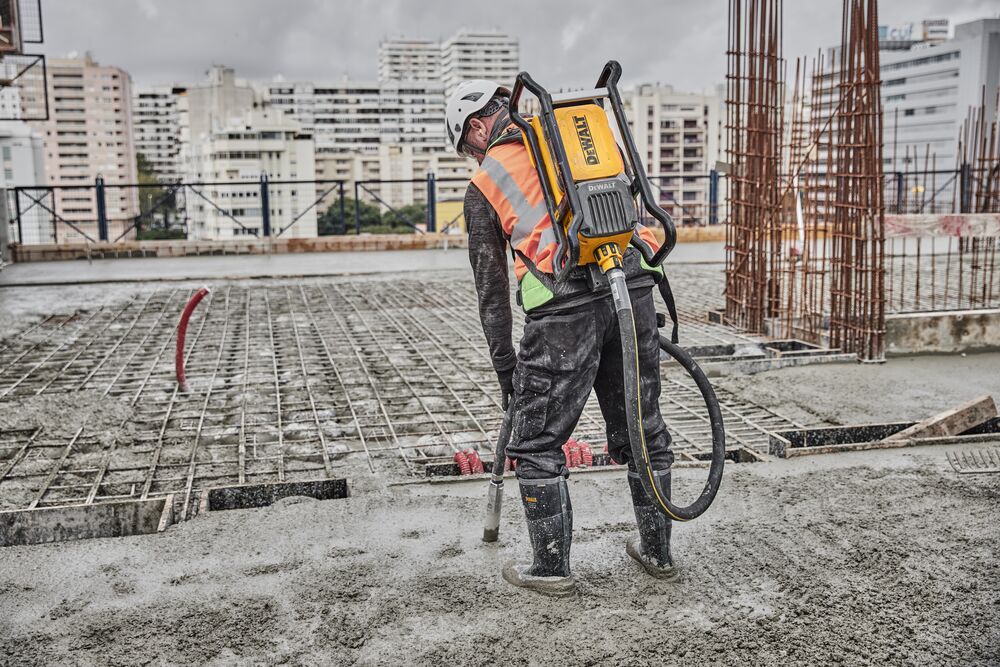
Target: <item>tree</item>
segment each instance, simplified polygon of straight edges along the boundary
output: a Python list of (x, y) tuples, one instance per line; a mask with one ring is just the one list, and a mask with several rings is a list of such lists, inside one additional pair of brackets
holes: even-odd
[(412, 204), (399, 207), (394, 211), (388, 210), (384, 212), (382, 218), (383, 224), (391, 228), (393, 233), (411, 233), (414, 231), (411, 225), (421, 225), (426, 222), (427, 212), (427, 208), (426, 204)]
[[(137, 238), (141, 240), (146, 239), (159, 239), (186, 238), (184, 229), (171, 229), (170, 224), (171, 218), (177, 218), (175, 198), (173, 194), (167, 196), (168, 190), (160, 183), (152, 166), (142, 153), (136, 153), (139, 208), (141, 219), (137, 221)], [(159, 217), (163, 224), (157, 229), (155, 223)]]
[[(344, 198), (344, 211), (346, 219), (342, 224), (340, 217), (340, 202), (335, 202), (320, 215), (317, 222), (319, 235), (341, 235), (354, 232), (355, 224), (355, 200), (351, 198)], [(381, 214), (378, 207), (364, 201), (360, 201), (360, 216), (362, 229), (379, 226), (381, 222)]]
[[(378, 206), (362, 200), (359, 204), (360, 225), (362, 233), (413, 233), (413, 229), (407, 222), (414, 225), (421, 224), (426, 220), (426, 204), (413, 204), (382, 212)], [(333, 204), (319, 216), (317, 223), (319, 236), (332, 235), (354, 234), (356, 225), (355, 212), (355, 199), (345, 197), (344, 208), (346, 220), (341, 224), (339, 201)]]

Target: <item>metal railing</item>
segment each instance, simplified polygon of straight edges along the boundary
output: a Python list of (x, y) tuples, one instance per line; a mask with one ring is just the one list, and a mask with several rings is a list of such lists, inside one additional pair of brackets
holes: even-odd
[[(335, 179), (299, 180), (271, 180), (265, 173), (252, 180), (233, 181), (107, 184), (100, 176), (92, 184), (21, 186), (7, 190), (11, 242), (25, 245), (83, 242), (90, 243), (163, 238), (202, 239), (309, 237), (325, 234), (361, 234), (370, 229), (419, 233), (432, 232), (456, 233), (464, 228), (462, 205), (467, 177), (428, 175), (412, 179), (370, 179), (354, 181)], [(680, 225), (714, 225), (725, 221), (725, 198), (720, 196), (720, 174), (716, 173), (649, 177), (662, 205)], [(373, 221), (373, 212), (365, 206), (377, 206), (378, 221)], [(692, 192), (703, 197), (689, 199)]]

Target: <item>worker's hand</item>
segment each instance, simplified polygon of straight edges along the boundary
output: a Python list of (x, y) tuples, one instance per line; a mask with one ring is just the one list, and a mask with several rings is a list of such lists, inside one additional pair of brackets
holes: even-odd
[(501, 404), (504, 411), (508, 409), (510, 400), (514, 392), (513, 381), (514, 367), (505, 371), (498, 371), (497, 374), (502, 393), (502, 400)]

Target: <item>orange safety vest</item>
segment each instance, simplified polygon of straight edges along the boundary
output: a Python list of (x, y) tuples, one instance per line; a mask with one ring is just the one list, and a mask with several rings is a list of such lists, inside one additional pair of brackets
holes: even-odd
[[(527, 149), (521, 141), (508, 141), (489, 148), (483, 161), (471, 181), (483, 194), (497, 213), (503, 232), (514, 252), (514, 270), (519, 283), (530, 270), (521, 257), (527, 258), (540, 272), (553, 275), (553, 260), (557, 247), (557, 239), (547, 211), (539, 178)], [(654, 252), (659, 249), (660, 244), (650, 229), (638, 224), (636, 228), (640, 238)]]

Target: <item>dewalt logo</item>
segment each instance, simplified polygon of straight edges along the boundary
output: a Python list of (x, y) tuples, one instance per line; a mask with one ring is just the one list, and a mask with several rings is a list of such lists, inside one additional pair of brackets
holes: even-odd
[(598, 165), (600, 161), (586, 116), (574, 116), (573, 118), (575, 127), (582, 150), (588, 165)]

